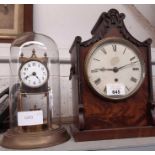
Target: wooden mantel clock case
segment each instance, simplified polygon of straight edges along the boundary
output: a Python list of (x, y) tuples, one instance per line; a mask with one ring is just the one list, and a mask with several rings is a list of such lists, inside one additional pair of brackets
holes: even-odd
[(143, 42), (141, 42), (136, 39), (130, 34), (125, 26), (124, 21), (125, 15), (112, 8), (111, 10), (102, 13), (91, 32), (92, 38), (86, 41), (82, 41), (81, 37), (76, 37), (70, 50), (71, 56), (71, 64), (70, 79), (72, 79), (74, 118), (74, 123), (71, 127), (72, 133), (76, 141), (85, 141), (92, 140), (109, 139), (133, 137), (155, 136), (155, 131), (153, 114), (152, 112), (154, 108), (153, 100), (152, 83), (151, 58), (151, 53), (150, 49), (151, 43), (151, 39), (148, 39)]

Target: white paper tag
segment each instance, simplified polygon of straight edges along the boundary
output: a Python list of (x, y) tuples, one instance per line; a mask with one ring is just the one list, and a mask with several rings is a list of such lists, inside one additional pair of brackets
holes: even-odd
[(125, 95), (125, 88), (124, 84), (118, 83), (117, 84), (115, 83), (113, 84), (108, 84), (106, 85), (107, 95), (111, 96), (116, 95), (114, 96), (118, 95), (116, 96), (121, 95)]
[(36, 125), (43, 124), (43, 111), (41, 110), (37, 110), (33, 111), (30, 111), (18, 112), (18, 120), (17, 118), (18, 122), (18, 126), (27, 126)]

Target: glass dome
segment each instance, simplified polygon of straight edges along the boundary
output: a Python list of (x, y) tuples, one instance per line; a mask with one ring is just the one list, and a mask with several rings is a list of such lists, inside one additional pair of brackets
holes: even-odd
[[(29, 32), (20, 36), (11, 44), (10, 55), (10, 85), (9, 89), (10, 107), (10, 122), (11, 130), (18, 135), (18, 133), (24, 133), (19, 136), (17, 141), (24, 137), (28, 137), (29, 134), (35, 134), (36, 137), (38, 137), (37, 132), (41, 137), (39, 140), (44, 137), (39, 134), (42, 132), (47, 132), (46, 136), (44, 135), (47, 139), (52, 139), (51, 141), (44, 143), (39, 144), (39, 147), (50, 145), (53, 140), (53, 136), (49, 138), (49, 129), (51, 133), (52, 132), (61, 129), (60, 118), (60, 76), (59, 55), (57, 47), (54, 41), (50, 37), (40, 34)], [(18, 143), (14, 147), (12, 143), (10, 147), (21, 148), (29, 148), (33, 146), (38, 148), (38, 144), (34, 144), (37, 140), (31, 145), (32, 146), (26, 144), (22, 146)], [(68, 135), (66, 139), (63, 138), (59, 141), (66, 141), (69, 137)], [(3, 142), (4, 146), (9, 147), (5, 142)], [(67, 133), (63, 130), (66, 137)]]

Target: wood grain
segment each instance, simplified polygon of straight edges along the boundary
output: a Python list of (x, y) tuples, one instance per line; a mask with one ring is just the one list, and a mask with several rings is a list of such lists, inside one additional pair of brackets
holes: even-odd
[[(75, 112), (75, 123), (73, 131), (73, 135), (76, 135), (75, 139), (87, 140), (102, 139), (119, 138), (132, 137), (147, 136), (151, 136), (155, 135), (155, 134), (151, 112), (153, 98), (152, 97), (152, 78), (151, 66), (150, 49), (151, 40), (149, 39), (143, 42), (136, 40), (128, 31), (125, 26), (123, 21), (126, 16), (114, 9), (110, 9), (107, 13), (103, 12), (99, 18), (92, 31), (92, 38), (86, 41), (81, 42), (81, 37), (76, 37), (74, 42), (70, 50), (72, 62), (72, 67), (74, 68), (74, 72), (72, 76), (73, 96), (73, 101)], [(129, 41), (135, 45), (139, 50), (144, 58), (146, 74), (145, 78), (141, 86), (137, 92), (128, 98), (119, 101), (115, 101), (102, 98), (92, 90), (89, 86), (84, 73), (84, 65), (86, 57), (89, 54), (90, 50), (94, 44), (102, 39), (109, 38), (112, 37), (117, 37), (125, 39)]]

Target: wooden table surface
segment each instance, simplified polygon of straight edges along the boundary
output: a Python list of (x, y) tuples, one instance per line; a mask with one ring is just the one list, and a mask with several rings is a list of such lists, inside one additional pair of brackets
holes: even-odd
[[(155, 137), (137, 138), (118, 139), (108, 140), (93, 141), (81, 142), (75, 142), (72, 136), (71, 139), (68, 141), (62, 144), (60, 144), (56, 146), (46, 148), (34, 149), (32, 150), (50, 150), (48, 151), (57, 150), (61, 150), (59, 151), (68, 150), (104, 150), (155, 150)], [(0, 151), (5, 150), (9, 150), (11, 149), (7, 149), (0, 146)], [(3, 135), (1, 133), (0, 138), (1, 140)]]

